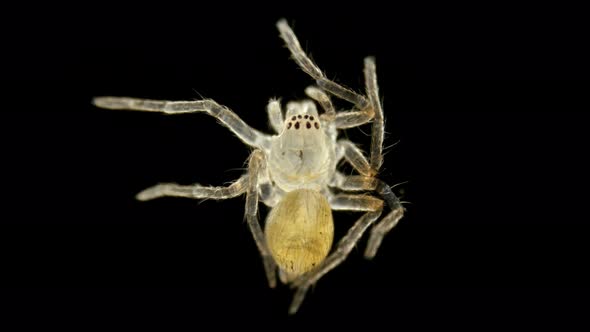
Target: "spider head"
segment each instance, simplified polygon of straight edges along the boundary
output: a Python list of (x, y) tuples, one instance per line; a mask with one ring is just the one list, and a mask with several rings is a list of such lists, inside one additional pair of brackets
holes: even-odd
[(278, 186), (286, 191), (304, 188), (318, 190), (327, 183), (335, 166), (334, 150), (331, 139), (322, 128), (315, 104), (310, 100), (301, 101), (288, 103), (284, 128), (280, 135), (273, 137), (268, 164), (273, 179)]
[(314, 103), (310, 100), (297, 101), (288, 102), (285, 123), (285, 129), (290, 132), (291, 130), (304, 132), (309, 131), (316, 131), (320, 129), (320, 123), (317, 109)]

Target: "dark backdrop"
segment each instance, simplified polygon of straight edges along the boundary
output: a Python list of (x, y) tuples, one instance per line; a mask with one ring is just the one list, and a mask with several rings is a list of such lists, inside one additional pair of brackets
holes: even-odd
[[(25, 313), (22, 324), (36, 321), (67, 324), (79, 316), (84, 327), (123, 318), (129, 328), (156, 322), (198, 328), (205, 321), (223, 325), (238, 322), (247, 326), (293, 324), (385, 323), (393, 329), (401, 325), (476, 328), (537, 324), (569, 324), (587, 310), (588, 223), (586, 177), (588, 86), (587, 54), (581, 44), (583, 22), (575, 17), (575, 9), (531, 8), (374, 8), (366, 4), (333, 11), (251, 6), (128, 7), (95, 4), (82, 7), (29, 8), (6, 12), (13, 18), (4, 25), (2, 131), (5, 199), (1, 230), (3, 300), (12, 313)], [(406, 182), (395, 189), (407, 203), (407, 215), (388, 236), (374, 261), (363, 260), (364, 240), (344, 264), (325, 276), (309, 293), (297, 317), (288, 318), (286, 312), (292, 293), (285, 287), (268, 290), (259, 256), (243, 218), (244, 199), (203, 202), (168, 198), (145, 203), (134, 201), (135, 193), (159, 182), (223, 184), (241, 175), (250, 150), (208, 116), (202, 114), (173, 116), (95, 109), (89, 102), (94, 95), (115, 95), (174, 100), (212, 98), (228, 106), (253, 127), (268, 131), (265, 107), (269, 98), (300, 99), (311, 81), (291, 60), (273, 24), (286, 16), (305, 47), (328, 76), (355, 89), (362, 90), (362, 58), (375, 55), (387, 123), (386, 145), (398, 144), (388, 149), (381, 178), (391, 184)], [(341, 236), (358, 216), (351, 213), (335, 214), (336, 236)], [(367, 149), (369, 126), (348, 131), (347, 135)]]

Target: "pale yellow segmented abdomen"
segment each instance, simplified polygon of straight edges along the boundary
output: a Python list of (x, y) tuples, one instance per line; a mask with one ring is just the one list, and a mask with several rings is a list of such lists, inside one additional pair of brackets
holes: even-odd
[(305, 189), (301, 189), (290, 192), (272, 209), (267, 218), (265, 229), (265, 233), (268, 245), (272, 255), (280, 268), (291, 278), (303, 274), (319, 264), (328, 254), (332, 246), (334, 230), (332, 214), (328, 201), (322, 194), (316, 191)]

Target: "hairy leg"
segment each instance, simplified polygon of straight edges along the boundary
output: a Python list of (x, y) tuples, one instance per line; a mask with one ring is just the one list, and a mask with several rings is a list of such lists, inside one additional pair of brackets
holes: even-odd
[(371, 144), (370, 167), (376, 172), (378, 172), (383, 162), (383, 157), (382, 153), (384, 136), (384, 121), (383, 112), (379, 98), (377, 81), (375, 60), (371, 56), (364, 59), (364, 70), (366, 90), (371, 107), (374, 111), (374, 117), (372, 125), (372, 139)]
[(360, 175), (352, 175), (348, 176), (338, 171), (336, 171), (329, 184), (329, 186), (333, 188), (337, 188), (344, 191), (374, 191), (376, 188), (379, 180), (377, 178), (364, 176)]
[(330, 122), (335, 120), (337, 115), (334, 107), (329, 96), (322, 90), (314, 86), (310, 86), (305, 89), (306, 95), (318, 102), (325, 112), (322, 116), (323, 116), (325, 120)]
[(131, 110), (155, 112), (159, 112), (167, 114), (175, 114), (204, 112), (216, 118), (246, 144), (260, 149), (267, 150), (270, 148), (270, 137), (249, 126), (231, 110), (210, 99), (194, 101), (171, 101), (155, 100), (121, 97), (97, 97), (93, 99), (93, 104), (100, 108), (123, 110)]
[(403, 216), (405, 210), (400, 204), (399, 208), (392, 211), (387, 215), (378, 223), (372, 228), (371, 232), (364, 255), (368, 259), (372, 259), (376, 254), (385, 235), (395, 227)]
[(302, 302), (309, 287), (317, 282), (321, 277), (344, 261), (369, 226), (378, 219), (381, 214), (381, 207), (378, 210), (366, 213), (350, 228), (348, 232), (338, 243), (335, 250), (316, 268), (309, 272), (298, 278), (292, 283), (292, 287), (297, 287), (296, 291), (289, 309), (290, 314), (296, 313)]
[(335, 195), (329, 194), (328, 199), (333, 210), (363, 211), (367, 213), (362, 216), (339, 242), (334, 250), (318, 267), (298, 278), (293, 282), (292, 287), (298, 287), (289, 310), (291, 314), (296, 313), (304, 298), (308, 288), (320, 279), (321, 277), (344, 261), (350, 252), (354, 247), (365, 231), (373, 222), (379, 218), (383, 207), (383, 201), (374, 197), (366, 195), (351, 195), (343, 194)]
[[(343, 156), (353, 167), (357, 171), (362, 175), (359, 177), (355, 176), (351, 177), (343, 177), (337, 173), (332, 180), (332, 184), (336, 187), (346, 190), (376, 190), (383, 198), (391, 209), (394, 210), (401, 207), (401, 204), (399, 200), (392, 191), (390, 186), (377, 178), (374, 177), (375, 171), (370, 165), (360, 149), (351, 142), (346, 140), (340, 140), (337, 147), (339, 154)], [(346, 189), (345, 187), (352, 188), (350, 189)]]
[(331, 182), (330, 186), (343, 190), (350, 191), (376, 191), (386, 203), (391, 210), (388, 214), (373, 227), (365, 252), (365, 258), (372, 259), (376, 254), (385, 235), (394, 228), (402, 217), (405, 211), (398, 197), (393, 192), (390, 186), (379, 179), (373, 177), (359, 176), (346, 176), (341, 173), (337, 172)]
[(369, 195), (357, 194), (338, 194), (334, 195), (332, 194), (328, 196), (328, 200), (333, 211), (339, 211), (362, 211), (361, 212), (381, 210), (383, 206), (383, 200)]
[(276, 286), (276, 273), (277, 267), (268, 248), (264, 234), (258, 220), (257, 214), (258, 212), (258, 179), (263, 167), (264, 156), (263, 152), (259, 150), (255, 150), (251, 155), (249, 163), (249, 176), (247, 190), (245, 214), (248, 224), (262, 258), (266, 274), (270, 287), (273, 288)]
[(327, 121), (333, 121), (336, 129), (344, 129), (356, 127), (370, 122), (374, 118), (374, 113), (372, 109), (368, 108), (364, 111), (346, 111), (336, 112), (334, 107), (328, 95), (322, 90), (313, 86), (309, 86), (305, 91), (308, 96), (318, 102), (320, 105), (326, 112), (322, 117)]
[(363, 153), (355, 144), (348, 140), (343, 140), (337, 141), (337, 155), (338, 159), (343, 158), (358, 172), (362, 175), (368, 177), (372, 177), (376, 175), (375, 170), (371, 168), (368, 162)]
[(297, 64), (302, 68), (302, 70), (312, 77), (320, 88), (340, 98), (352, 102), (359, 111), (344, 113), (339, 122), (343, 124), (348, 124), (345, 128), (366, 123), (371, 120), (373, 111), (372, 106), (369, 100), (363, 96), (331, 80), (327, 79), (320, 69), (312, 61), (303, 50), (296, 36), (285, 20), (283, 19), (277, 23), (277, 27), (280, 31), (281, 37), (285, 42)]
[(146, 189), (137, 194), (136, 198), (139, 200), (144, 201), (166, 196), (181, 197), (200, 199), (215, 199), (217, 200), (233, 198), (245, 193), (247, 188), (249, 176), (248, 175), (244, 175), (229, 186), (221, 186), (217, 187), (209, 186), (203, 186), (198, 184), (188, 185), (180, 185), (173, 183), (162, 183)]

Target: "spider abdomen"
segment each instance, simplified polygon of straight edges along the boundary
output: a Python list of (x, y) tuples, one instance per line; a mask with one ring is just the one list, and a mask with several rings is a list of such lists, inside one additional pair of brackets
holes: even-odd
[(280, 202), (272, 209), (267, 218), (265, 229), (265, 233), (269, 249), (278, 266), (291, 278), (302, 274), (310, 270), (324, 260), (331, 248), (333, 239), (334, 227), (330, 206), (324, 195), (317, 191), (306, 189), (299, 189), (286, 194)]

